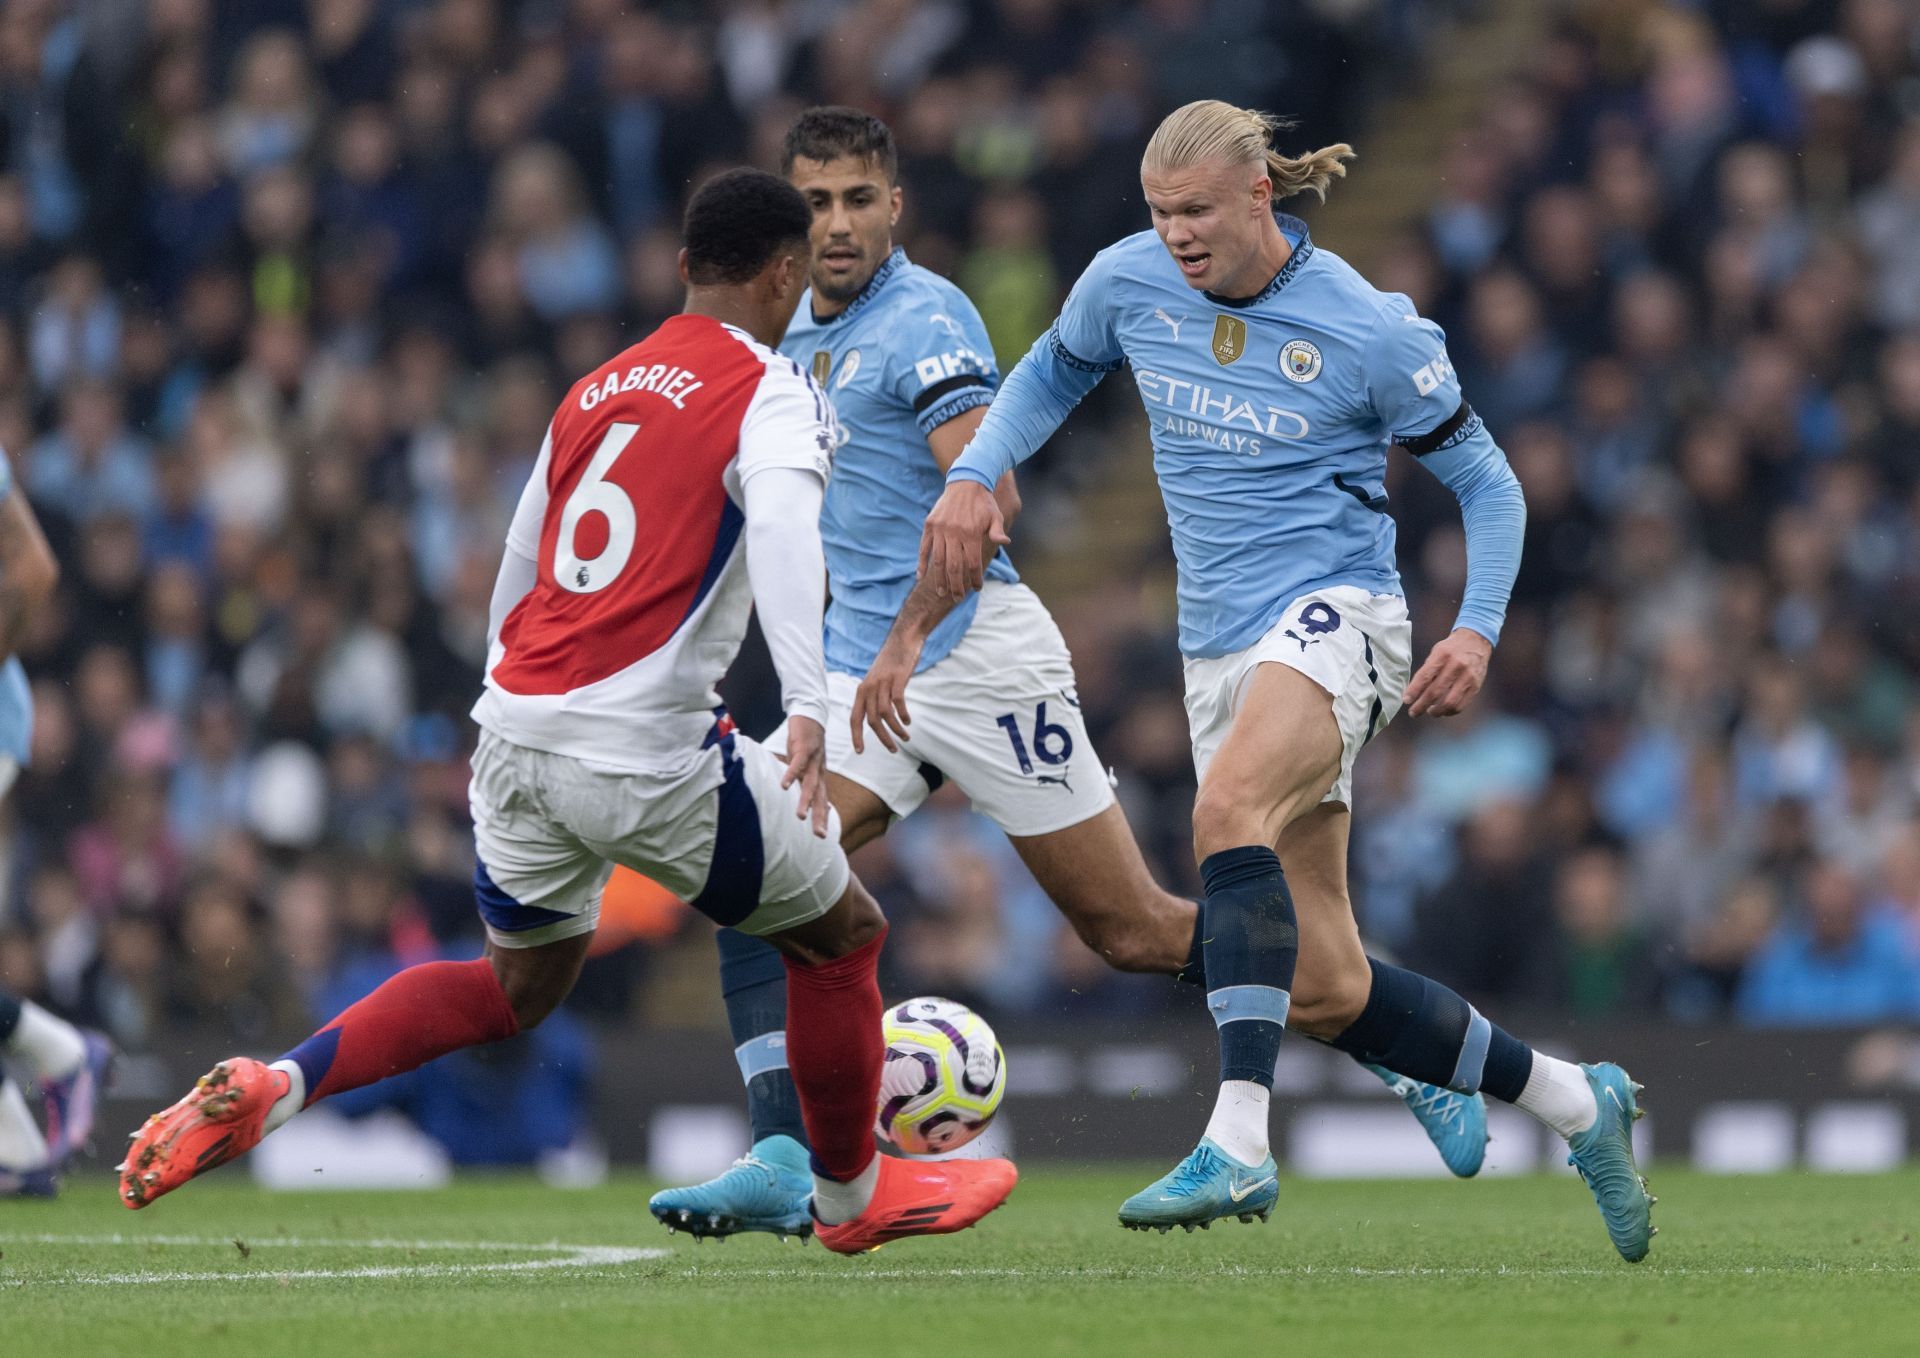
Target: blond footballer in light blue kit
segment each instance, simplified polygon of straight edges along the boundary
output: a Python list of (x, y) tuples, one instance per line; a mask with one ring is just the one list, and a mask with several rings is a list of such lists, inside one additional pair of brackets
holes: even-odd
[[(1195, 847), (1208, 894), (1202, 906), (1207, 986), (1221, 1041), (1221, 1090), (1205, 1136), (1187, 1160), (1121, 1207), (1123, 1225), (1163, 1229), (1270, 1212), (1278, 1190), (1267, 1142), (1268, 1098), (1280, 1036), (1288, 1025), (1411, 1079), (1511, 1101), (1566, 1138), (1622, 1257), (1642, 1259), (1650, 1242), (1649, 1199), (1634, 1169), (1629, 1133), (1636, 1089), (1616, 1065), (1580, 1067), (1531, 1051), (1438, 982), (1366, 957), (1345, 888), (1352, 765), (1358, 752), (1406, 701), (1414, 716), (1457, 713), (1481, 687), (1519, 559), (1525, 512), (1519, 486), (1491, 435), (1462, 396), (1440, 331), (1399, 294), (1383, 294), (1272, 205), (1294, 192), (1323, 192), (1352, 153), (1344, 144), (1292, 159), (1270, 150), (1273, 118), (1204, 100), (1170, 114), (1148, 143), (1141, 175), (1154, 226), (1100, 253), (1081, 276), (1057, 321), (1012, 370), (928, 520), (922, 556), (928, 576), (953, 595), (979, 584), (982, 543), (1005, 534), (988, 488), (1035, 451), (1104, 375), (1128, 365), (1145, 409), (1179, 571), (1180, 636), (1199, 789), (1194, 815)], [(1383, 487), (1390, 445), (1414, 456), (1458, 495), (1468, 537), (1468, 582), (1454, 629), (1411, 680), (1410, 636)]]
[[(824, 108), (804, 112), (787, 137), (787, 172), (814, 208), (812, 285), (780, 347), (826, 388), (844, 436), (820, 520), (832, 597), (824, 625), (831, 716), (827, 731), (831, 789), (848, 850), (875, 837), (949, 779), (1007, 834), (1030, 871), (1084, 940), (1118, 969), (1202, 975), (1195, 906), (1154, 883), (1115, 799), (1079, 712), (1070, 657), (1054, 621), (1000, 551), (985, 561), (981, 593), (945, 598), (915, 580), (922, 524), (1000, 383), (985, 327), (970, 300), (953, 283), (913, 263), (891, 241), (903, 200), (886, 125), (859, 110)], [(704, 1234), (804, 1229), (804, 1131), (797, 1123), (785, 1061), (781, 964), (762, 943), (721, 931), (721, 978), (753, 1126), (753, 1150), (735, 1169), (708, 1183), (663, 1191), (651, 1204), (661, 1221)], [(1472, 1174), (1482, 1162), (1486, 1140), (1482, 1100), (1385, 1076), (1403, 1096), (1455, 1174)], [(1018, 507), (1010, 476), (992, 485), (1006, 511)]]

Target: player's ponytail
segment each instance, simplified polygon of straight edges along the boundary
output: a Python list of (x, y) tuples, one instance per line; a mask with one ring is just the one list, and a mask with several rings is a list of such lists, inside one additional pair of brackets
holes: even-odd
[(1213, 100), (1200, 100), (1183, 106), (1167, 116), (1152, 135), (1143, 157), (1143, 173), (1185, 168), (1216, 157), (1230, 164), (1263, 164), (1272, 182), (1275, 201), (1311, 191), (1324, 201), (1327, 188), (1335, 178), (1346, 176), (1345, 161), (1356, 155), (1350, 145), (1341, 142), (1295, 157), (1284, 156), (1270, 145), (1274, 134), (1292, 125), (1286, 118)]

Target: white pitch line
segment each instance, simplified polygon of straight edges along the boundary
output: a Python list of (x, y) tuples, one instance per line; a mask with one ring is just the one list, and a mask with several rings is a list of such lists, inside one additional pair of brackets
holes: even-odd
[[(541, 1242), (499, 1242), (464, 1240), (416, 1240), (385, 1238), (329, 1238), (266, 1236), (246, 1239), (248, 1247), (364, 1248), (451, 1251), (511, 1251), (566, 1250), (597, 1247), (569, 1245), (556, 1240)], [(24, 1243), (90, 1245), (123, 1245), (156, 1244), (172, 1246), (207, 1246), (232, 1248), (232, 1236), (213, 1236), (127, 1233), (81, 1234), (42, 1233), (38, 1234), (0, 1234), (0, 1243)]]
[[(547, 1243), (269, 1237), (247, 1243), (248, 1249), (265, 1246), (440, 1251), (554, 1252), (555, 1257), (529, 1260), (360, 1266), (335, 1269), (263, 1269), (214, 1271), (154, 1270), (72, 1274), (40, 1280), (45, 1285), (135, 1285), (269, 1280), (310, 1280), (461, 1276), (596, 1269), (667, 1257), (673, 1252), (663, 1248)], [(58, 1245), (156, 1245), (234, 1248), (233, 1238), (165, 1235), (46, 1235), (0, 1235), (0, 1242)]]

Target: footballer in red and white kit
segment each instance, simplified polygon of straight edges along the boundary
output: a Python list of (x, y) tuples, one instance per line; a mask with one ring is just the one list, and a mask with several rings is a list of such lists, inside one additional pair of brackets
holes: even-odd
[[(136, 1210), (245, 1152), (312, 1102), (410, 1070), (451, 1051), (506, 1039), (539, 1023), (570, 993), (586, 954), (611, 862), (629, 865), (682, 895), (716, 921), (769, 938), (786, 969), (787, 1053), (811, 1149), (812, 1190), (801, 1229), (838, 1253), (862, 1252), (903, 1236), (951, 1233), (971, 1225), (1006, 1200), (1018, 1173), (1005, 1159), (932, 1166), (876, 1157), (873, 1132), (883, 1048), (877, 962), (887, 929), (878, 905), (849, 871), (825, 789), (824, 565), (818, 521), (837, 432), (828, 405), (809, 376), (773, 350), (804, 288), (810, 210), (791, 184), (760, 171), (731, 170), (705, 183), (688, 205), (681, 265), (687, 307), (646, 339), (573, 385), (555, 416), (511, 527), (489, 618), (493, 631), (470, 794), (476, 830), (475, 898), (489, 935), (482, 958), (423, 962), (400, 971), (275, 1062), (229, 1057), (136, 1132), (120, 1170), (120, 1199)], [(734, 730), (715, 694), (756, 606), (781, 682), (789, 755), (782, 761)]]
[[(827, 702), (820, 638), (824, 588), (815, 523), (837, 436), (829, 403), (797, 364), (710, 316), (681, 315), (576, 384), (561, 405), (510, 527), (501, 593), (512, 594), (515, 561), (533, 563), (536, 581), (500, 623), (474, 718), (484, 731), (473, 764), (471, 799), (482, 872), (481, 909), (493, 940), (504, 947), (534, 946), (594, 929), (601, 890), (615, 861), (653, 878), (718, 921), (754, 933), (775, 932), (821, 914), (845, 889), (848, 871), (837, 833), (817, 838), (795, 813), (797, 791), (780, 787), (786, 764), (731, 727), (715, 688), (740, 648), (756, 597), (789, 712), (826, 720)], [(813, 560), (789, 543), (812, 538)]]

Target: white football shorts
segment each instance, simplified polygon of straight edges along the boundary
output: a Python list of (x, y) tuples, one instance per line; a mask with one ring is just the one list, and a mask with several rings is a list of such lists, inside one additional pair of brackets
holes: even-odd
[(1343, 747), (1339, 774), (1321, 801), (1351, 806), (1352, 772), (1358, 751), (1393, 719), (1411, 675), (1411, 626), (1404, 599), (1347, 586), (1316, 590), (1289, 603), (1280, 620), (1258, 642), (1243, 651), (1220, 657), (1185, 661), (1186, 702), (1197, 778), (1204, 781), (1208, 767), (1228, 735), (1246, 685), (1257, 665), (1275, 662), (1299, 671), (1331, 695)]
[[(1028, 837), (1052, 833), (1086, 821), (1114, 803), (1112, 780), (1091, 745), (1078, 703), (1070, 655), (1055, 623), (1036, 595), (1023, 584), (988, 581), (968, 630), (951, 653), (911, 679), (906, 692), (910, 734), (897, 753), (887, 750), (870, 728), (863, 733), (865, 753), (854, 753), (849, 722), (860, 680), (840, 672), (828, 672), (830, 711), (826, 731), (828, 768), (875, 793), (898, 819), (910, 815), (945, 779), (954, 782), (979, 811), (1010, 835)], [(785, 725), (768, 737), (767, 749), (784, 757)]]
[(500, 947), (531, 948), (594, 930), (603, 890), (614, 863), (629, 867), (685, 899), (716, 922), (752, 934), (775, 933), (816, 918), (842, 896), (850, 878), (837, 815), (830, 815), (826, 839), (798, 817), (798, 787), (781, 789), (784, 763), (721, 718), (693, 763), (672, 773), (640, 772), (519, 746), (483, 729), (472, 763), (470, 798), (477, 847), (476, 897), (491, 940)]

